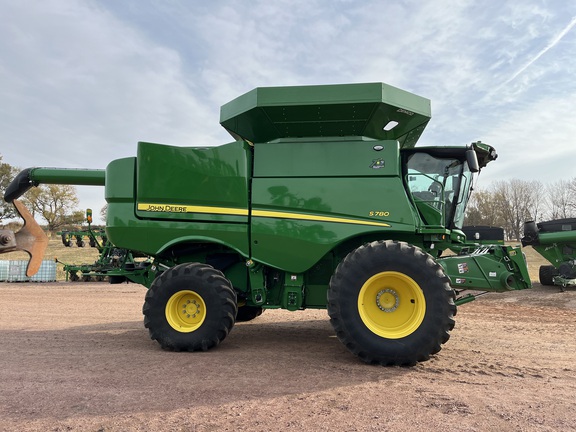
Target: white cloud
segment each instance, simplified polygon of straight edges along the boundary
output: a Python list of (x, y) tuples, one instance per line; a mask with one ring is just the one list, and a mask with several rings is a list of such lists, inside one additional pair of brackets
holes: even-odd
[[(560, 43), (576, 25), (576, 17), (573, 17), (566, 27), (565, 27), (557, 34), (552, 37), (541, 50), (537, 52), (532, 56), (517, 70), (494, 90), (493, 93), (500, 91), (505, 87), (512, 83), (528, 71), (528, 69), (537, 62), (547, 53)], [(541, 69), (531, 76), (524, 78), (516, 88), (521, 90), (529, 86), (532, 82), (536, 82), (546, 73)], [(554, 68), (557, 66), (553, 63), (550, 67)]]
[[(218, 122), (217, 106), (210, 111), (193, 93), (193, 84), (183, 75), (180, 56), (177, 52), (153, 43), (100, 8), (85, 2), (53, 2), (36, 2), (34, 9), (23, 3), (12, 3), (9, 8), (10, 19), (1, 30), (0, 55), (7, 60), (0, 71), (0, 96), (3, 102), (0, 108), (0, 152), (8, 163), (21, 167), (33, 165), (50, 166), (102, 168), (111, 160), (135, 154), (137, 140), (152, 141), (188, 145), (216, 144), (212, 125)], [(99, 202), (92, 206), (98, 209), (104, 205), (102, 189)], [(90, 190), (92, 201), (98, 192)]]
[(489, 168), (490, 178), (501, 179), (521, 178), (527, 180), (538, 179), (544, 182), (551, 182), (562, 178), (566, 179), (574, 177), (573, 162), (575, 154), (574, 145), (574, 137), (576, 137), (576, 123), (571, 121), (570, 114), (574, 109), (574, 102), (576, 94), (572, 93), (561, 97), (545, 97), (527, 104), (515, 110), (511, 110), (508, 115), (492, 128), (487, 130), (486, 142), (493, 143), (506, 143), (498, 147), (499, 159)]

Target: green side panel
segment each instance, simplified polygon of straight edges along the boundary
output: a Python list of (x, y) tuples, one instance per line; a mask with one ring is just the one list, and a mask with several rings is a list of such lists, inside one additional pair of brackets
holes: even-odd
[(563, 263), (576, 259), (576, 241), (567, 242), (567, 240), (550, 245), (531, 245), (540, 255), (550, 262), (550, 264), (557, 268)]
[(130, 157), (128, 158), (118, 159), (109, 163), (106, 169), (105, 197), (109, 205), (119, 202), (134, 202), (134, 190), (136, 157)]
[(381, 140), (398, 140), (403, 147), (414, 147), (431, 117), (430, 100), (382, 83), (353, 84), (257, 88), (237, 98), (221, 107), (220, 123), (237, 139), (240, 137), (252, 142), (268, 142), (279, 138), (302, 137), (363, 136)]
[(328, 178), (316, 177), (276, 178), (253, 178), (253, 208), (251, 222), (252, 258), (256, 261), (275, 267), (298, 273), (304, 272), (314, 265), (327, 253), (340, 243), (349, 238), (361, 235), (368, 235), (374, 238), (383, 239), (391, 238), (392, 234), (400, 232), (413, 234), (415, 230), (414, 214), (407, 198), (400, 177), (364, 177)]
[[(245, 262), (239, 262), (232, 265), (224, 270), (224, 273), (226, 277), (232, 284), (235, 289), (243, 292), (247, 292), (250, 288), (249, 283), (248, 267), (247, 267)], [(248, 257), (245, 255), (246, 259)]]
[(306, 285), (305, 294), (305, 299), (304, 303), (307, 308), (325, 308), (327, 304), (327, 294), (329, 286), (328, 284), (324, 285)]
[(315, 141), (310, 139), (287, 139), (272, 143), (262, 144), (254, 143), (255, 160), (254, 177), (349, 177), (368, 176), (372, 177), (393, 176), (399, 176), (399, 149), (397, 141), (377, 141), (360, 137), (356, 139), (319, 139)]
[(178, 147), (142, 142), (138, 144), (137, 173), (136, 185), (137, 189), (137, 216), (146, 219), (164, 219), (248, 223), (248, 182), (251, 153), (248, 145), (243, 142), (236, 142), (216, 147), (204, 148)]
[(304, 303), (306, 308), (325, 308), (327, 301), (327, 293), (330, 279), (334, 271), (337, 264), (337, 258), (330, 254), (328, 254), (311, 269), (305, 273), (305, 296)]
[(135, 171), (136, 167), (136, 158), (117, 159), (110, 163), (106, 169), (106, 179), (105, 196), (108, 203), (106, 230), (109, 240), (118, 247), (142, 252), (148, 255), (156, 255), (173, 245), (182, 242), (212, 242), (230, 247), (248, 258), (248, 223), (222, 223), (200, 222), (181, 220), (174, 220), (173, 214), (165, 214), (164, 219), (155, 218), (141, 219), (136, 216), (134, 195), (136, 187)]

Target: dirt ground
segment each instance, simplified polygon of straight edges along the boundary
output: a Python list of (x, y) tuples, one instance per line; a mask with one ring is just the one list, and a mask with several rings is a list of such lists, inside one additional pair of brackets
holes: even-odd
[(284, 430), (307, 431), (576, 431), (576, 289), (570, 288), (564, 292), (535, 283), (532, 290), (486, 295), (473, 302), (459, 307), (452, 338), (434, 358), (411, 368), (368, 366), (352, 356), (336, 338), (324, 309), (297, 312), (268, 311), (252, 322), (238, 323), (222, 345), (206, 353), (175, 353), (162, 351), (143, 327), (141, 308), (146, 289), (136, 284), (109, 285), (105, 283), (0, 283), (0, 431), (280, 431)]

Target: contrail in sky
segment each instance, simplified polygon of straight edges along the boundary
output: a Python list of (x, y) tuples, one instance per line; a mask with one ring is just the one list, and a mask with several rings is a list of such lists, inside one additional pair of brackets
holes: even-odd
[(501, 87), (509, 83), (515, 79), (547, 52), (559, 43), (566, 35), (576, 24), (576, 15), (570, 22), (553, 40), (548, 43), (548, 45), (539, 52), (527, 63), (515, 73), (507, 80), (499, 87)]

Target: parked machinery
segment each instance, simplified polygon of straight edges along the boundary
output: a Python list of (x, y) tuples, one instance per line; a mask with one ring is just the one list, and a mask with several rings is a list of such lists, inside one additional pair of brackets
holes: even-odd
[(524, 226), (524, 235), (521, 242), (525, 246), (529, 245), (552, 264), (539, 267), (539, 280), (542, 285), (555, 285), (561, 287), (562, 291), (566, 286), (576, 286), (576, 218), (570, 218), (568, 219), (560, 219), (537, 223), (533, 221), (526, 222)]
[[(99, 253), (97, 260), (93, 263), (66, 263), (58, 261), (63, 267), (67, 280), (74, 281), (102, 281), (106, 279), (112, 284), (120, 283), (127, 281), (126, 275), (131, 275), (142, 271), (150, 264), (150, 260), (145, 256), (126, 249), (118, 248), (111, 243), (103, 229), (92, 227), (92, 209), (87, 209), (86, 214), (87, 228), (79, 230), (64, 230), (56, 234), (61, 235), (63, 246), (70, 247), (75, 243), (79, 247), (84, 247), (87, 239), (90, 246), (96, 248)], [(134, 258), (143, 258), (138, 260)]]
[(13, 202), (29, 188), (40, 183), (96, 184), (104, 186), (108, 209), (106, 232), (113, 245), (153, 257), (152, 264), (125, 277), (148, 287), (143, 310), (150, 336), (167, 350), (206, 350), (222, 342), (239, 317), (253, 319), (264, 309), (282, 308), (293, 311), (309, 308), (326, 308), (337, 336), (350, 351), (366, 362), (387, 365), (412, 365), (438, 352), (453, 330), (457, 304), (472, 299), (456, 297), (461, 290), (504, 291), (532, 286), (520, 248), (496, 244), (468, 254), (441, 257), (442, 251), (467, 240), (461, 228), (475, 175), (497, 156), (493, 147), (480, 142), (456, 147), (414, 147), (430, 118), (430, 100), (381, 83), (315, 86), (256, 88), (221, 107), (221, 123), (235, 141), (218, 147), (179, 147), (139, 142), (136, 156), (111, 161), (105, 171), (34, 168), (22, 171), (6, 191), (5, 200)]

